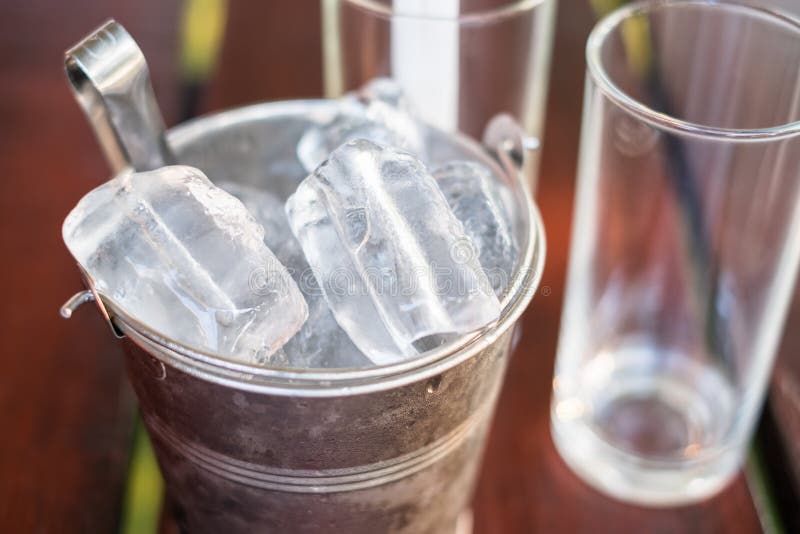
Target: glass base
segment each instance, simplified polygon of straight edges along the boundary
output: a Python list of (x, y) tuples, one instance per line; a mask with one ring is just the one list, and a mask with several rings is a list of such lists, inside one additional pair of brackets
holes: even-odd
[[(696, 462), (652, 460), (620, 449), (610, 444), (581, 420), (559, 420), (554, 412), (551, 416), (551, 433), (557, 450), (569, 467), (587, 483), (602, 493), (627, 502), (649, 506), (666, 507), (693, 503), (712, 496), (726, 486), (739, 469), (743, 451), (737, 449), (724, 451), (717, 455)], [(659, 423), (655, 418), (651, 425), (655, 426)], [(669, 414), (673, 427), (675, 422)]]
[[(736, 392), (711, 358), (691, 357), (683, 352), (661, 348), (633, 338), (611, 350), (603, 350), (571, 372), (562, 371), (556, 375), (551, 415), (552, 433), (557, 449), (572, 469), (597, 489), (623, 500), (653, 506), (666, 506), (693, 502), (708, 497), (721, 489), (736, 474), (746, 446), (731, 433), (736, 406)], [(567, 355), (559, 355), (561, 361), (568, 361)]]

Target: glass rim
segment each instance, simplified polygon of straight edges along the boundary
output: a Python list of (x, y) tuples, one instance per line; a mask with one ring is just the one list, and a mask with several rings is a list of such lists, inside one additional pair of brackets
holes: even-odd
[(798, 43), (800, 43), (800, 20), (783, 11), (745, 1), (693, 0), (641, 0), (619, 8), (600, 20), (592, 30), (586, 44), (586, 59), (588, 70), (594, 82), (603, 93), (617, 105), (648, 123), (661, 129), (700, 137), (749, 141), (771, 140), (791, 137), (800, 134), (800, 120), (762, 128), (728, 128), (716, 127), (680, 119), (666, 113), (658, 111), (630, 96), (615, 83), (607, 73), (600, 55), (600, 50), (605, 41), (621, 23), (637, 15), (651, 13), (658, 9), (691, 6), (713, 6), (721, 9), (741, 11), (754, 17), (765, 18), (774, 24), (789, 28), (798, 35)]
[(392, 5), (386, 5), (376, 0), (344, 0), (344, 2), (352, 5), (357, 8), (374, 13), (381, 17), (448, 22), (453, 22), (461, 25), (486, 23), (512, 17), (518, 14), (532, 10), (542, 4), (552, 2), (557, 0), (515, 0), (505, 5), (477, 11), (460, 14), (456, 16), (444, 16), (422, 15), (408, 12), (396, 11)]

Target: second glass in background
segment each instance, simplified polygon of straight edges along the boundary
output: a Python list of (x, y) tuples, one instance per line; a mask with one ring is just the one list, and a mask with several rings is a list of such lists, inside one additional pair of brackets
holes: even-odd
[(326, 96), (331, 97), (356, 88), (373, 78), (381, 76), (393, 77), (404, 89), (417, 110), (425, 120), (446, 131), (461, 131), (480, 141), (488, 122), (499, 113), (507, 113), (521, 125), (527, 136), (524, 140), (526, 150), (525, 173), (530, 183), (535, 184), (542, 135), (556, 4), (555, 0), (437, 0), (431, 3), (412, 0), (323, 0), (323, 23)]

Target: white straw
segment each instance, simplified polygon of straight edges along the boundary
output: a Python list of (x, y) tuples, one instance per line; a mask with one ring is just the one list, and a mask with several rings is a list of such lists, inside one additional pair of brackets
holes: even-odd
[(423, 118), (442, 129), (452, 131), (458, 129), (459, 85), (459, 25), (457, 20), (460, 0), (393, 0), (394, 12), (402, 15), (391, 20), (391, 75), (404, 89)]

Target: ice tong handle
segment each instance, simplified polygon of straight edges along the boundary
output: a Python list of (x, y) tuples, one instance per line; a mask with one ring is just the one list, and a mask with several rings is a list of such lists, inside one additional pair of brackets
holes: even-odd
[(129, 166), (138, 171), (150, 170), (173, 163), (175, 159), (166, 140), (164, 122), (160, 113), (151, 84), (147, 64), (143, 55), (137, 44), (122, 26), (113, 20), (109, 20), (65, 53), (65, 69), (76, 98), (90, 122), (109, 163), (115, 173)]

